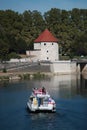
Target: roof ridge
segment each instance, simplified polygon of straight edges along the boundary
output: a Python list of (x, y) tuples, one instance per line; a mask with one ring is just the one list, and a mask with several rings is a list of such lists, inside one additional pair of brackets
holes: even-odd
[(35, 43), (42, 42), (58, 42), (58, 39), (55, 37), (53, 35), (48, 29), (45, 29), (34, 41)]

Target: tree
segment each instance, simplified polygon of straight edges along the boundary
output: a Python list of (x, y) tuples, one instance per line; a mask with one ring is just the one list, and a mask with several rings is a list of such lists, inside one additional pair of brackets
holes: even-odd
[(76, 36), (75, 43), (73, 43), (74, 45), (71, 50), (71, 54), (73, 51), (74, 55), (79, 55), (77, 56), (85, 55), (83, 56), (87, 55), (87, 31), (84, 33), (83, 33), (77, 37)]
[(9, 59), (8, 58), (9, 46), (5, 43), (6, 42), (1, 39), (0, 40), (0, 49), (1, 47), (0, 52), (0, 57), (1, 61), (5, 61)]
[(44, 17), (47, 28), (53, 32), (55, 35), (56, 33), (56, 37), (58, 37), (58, 34), (61, 22), (61, 10), (56, 8), (53, 8), (49, 11), (44, 13)]
[(16, 44), (17, 46), (15, 51), (18, 53), (23, 54), (27, 53), (26, 52), (27, 46), (25, 40), (24, 40), (20, 37), (21, 38), (17, 39)]
[(45, 28), (45, 22), (42, 15), (41, 14), (41, 13), (35, 10), (32, 12), (33, 26), (36, 30), (37, 28), (37, 32), (40, 32), (44, 30)]

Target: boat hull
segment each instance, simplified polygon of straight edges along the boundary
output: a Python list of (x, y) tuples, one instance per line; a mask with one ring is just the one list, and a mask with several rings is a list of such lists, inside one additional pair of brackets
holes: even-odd
[(32, 94), (31, 94), (27, 103), (27, 108), (30, 110), (28, 111), (35, 112), (55, 112), (56, 110), (56, 103), (55, 102), (51, 97), (44, 87), (43, 88), (37, 89), (34, 88)]
[(51, 109), (47, 108), (42, 108), (44, 109), (38, 108), (34, 109), (34, 107), (33, 109), (29, 103), (27, 103), (27, 108), (29, 112), (34, 113), (39, 113), (40, 112), (47, 113), (45, 112), (50, 113), (55, 113), (56, 112), (56, 108)]

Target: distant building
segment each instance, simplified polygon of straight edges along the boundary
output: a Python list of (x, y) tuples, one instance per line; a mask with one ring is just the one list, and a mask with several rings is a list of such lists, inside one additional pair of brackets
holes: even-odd
[(47, 61), (55, 61), (59, 60), (59, 52), (58, 39), (54, 37), (52, 33), (47, 29), (41, 33), (37, 39), (35, 39), (34, 44), (34, 50), (32, 51), (30, 50), (26, 51), (26, 54), (31, 57), (33, 57), (30, 59), (34, 60)]

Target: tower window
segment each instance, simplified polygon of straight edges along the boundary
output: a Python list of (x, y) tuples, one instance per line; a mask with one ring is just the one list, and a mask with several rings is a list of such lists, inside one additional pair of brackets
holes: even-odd
[(48, 54), (48, 49), (47, 52)]
[(52, 45), (54, 45), (53, 42)]
[(43, 44), (46, 45), (46, 43)]
[(49, 59), (49, 57), (46, 58)]

